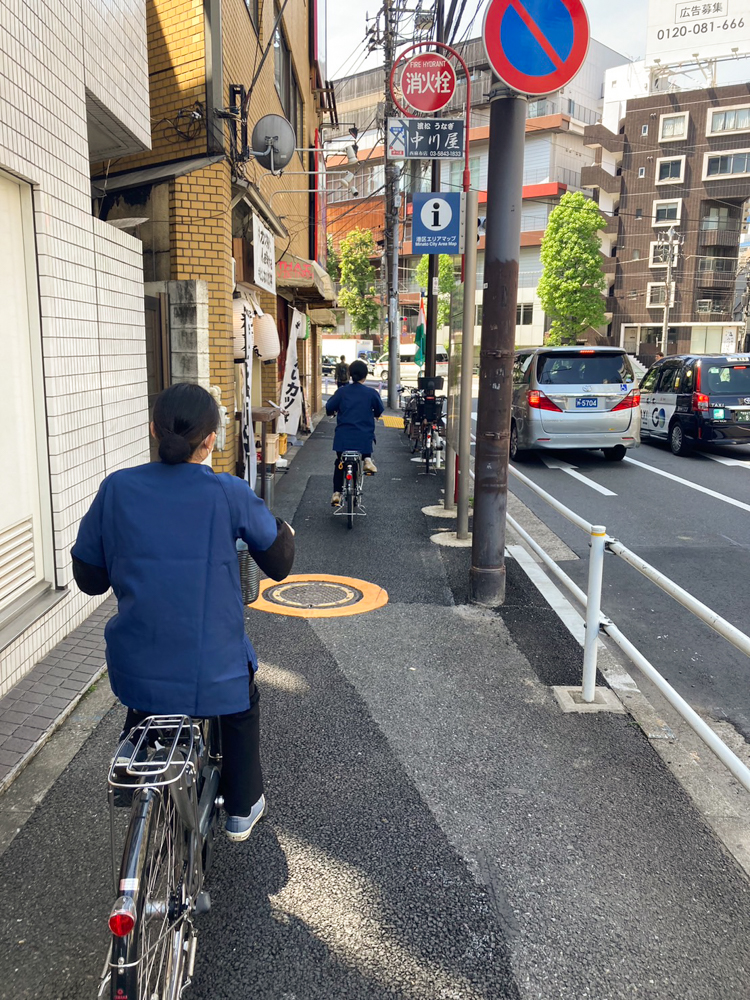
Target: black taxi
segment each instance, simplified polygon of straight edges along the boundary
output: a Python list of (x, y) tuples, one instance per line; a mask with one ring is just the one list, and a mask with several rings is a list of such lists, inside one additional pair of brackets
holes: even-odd
[(653, 364), (641, 381), (641, 440), (660, 439), (668, 442), (674, 455), (684, 455), (694, 446), (701, 443), (732, 444), (750, 444), (750, 354), (730, 354), (726, 355), (685, 355), (667, 356)]

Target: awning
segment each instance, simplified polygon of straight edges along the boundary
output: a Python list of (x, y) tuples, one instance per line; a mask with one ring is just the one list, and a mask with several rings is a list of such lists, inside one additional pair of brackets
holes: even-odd
[(290, 253), (285, 253), (276, 263), (276, 280), (277, 288), (286, 288), (293, 289), (297, 297), (305, 302), (329, 306), (334, 306), (336, 302), (335, 293), (332, 280), (328, 274), (317, 262), (298, 257)]
[(330, 309), (308, 309), (308, 313), (311, 323), (320, 326), (337, 326), (337, 318), (334, 312)]
[(99, 198), (118, 191), (152, 184), (178, 177), (212, 165), (225, 159), (225, 154), (215, 154), (210, 156), (195, 157), (170, 163), (128, 171), (118, 174), (111, 174), (105, 177), (96, 177), (91, 180), (92, 198)]

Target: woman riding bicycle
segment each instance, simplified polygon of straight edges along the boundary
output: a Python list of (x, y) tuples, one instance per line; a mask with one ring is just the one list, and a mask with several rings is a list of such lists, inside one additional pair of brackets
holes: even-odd
[(245, 631), (236, 544), (241, 538), (262, 570), (277, 581), (289, 574), (294, 558), (293, 529), (272, 515), (246, 482), (226, 473), (216, 474), (204, 463), (215, 443), (220, 414), (213, 396), (196, 384), (180, 383), (162, 392), (154, 404), (151, 432), (159, 444), (160, 461), (118, 471), (106, 477), (81, 524), (72, 552), (74, 577), (81, 590), (90, 595), (105, 593), (111, 585), (118, 602), (118, 611), (105, 628), (107, 665), (112, 690), (127, 708), (124, 736), (148, 714), (182, 714), (194, 717), (220, 716), (223, 755), (222, 788), (227, 814), (226, 831), (231, 840), (245, 840), (266, 809), (259, 752), (259, 695), (254, 682), (257, 658)]
[(330, 416), (337, 414), (337, 428), (334, 436), (333, 449), (337, 454), (334, 470), (332, 506), (340, 506), (344, 475), (341, 456), (344, 451), (353, 450), (362, 453), (364, 471), (369, 474), (377, 473), (377, 469), (371, 457), (375, 433), (375, 420), (383, 413), (384, 407), (378, 391), (364, 384), (368, 371), (367, 366), (362, 360), (356, 360), (348, 367), (352, 382), (339, 387), (326, 404), (326, 413)]

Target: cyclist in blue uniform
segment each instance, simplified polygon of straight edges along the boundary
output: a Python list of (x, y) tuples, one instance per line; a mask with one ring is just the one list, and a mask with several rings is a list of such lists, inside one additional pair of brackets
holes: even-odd
[(362, 453), (364, 473), (373, 474), (378, 471), (371, 457), (375, 438), (375, 422), (383, 412), (384, 408), (380, 395), (374, 388), (364, 385), (368, 372), (367, 366), (362, 360), (355, 360), (349, 367), (350, 383), (340, 386), (326, 404), (326, 413), (330, 416), (337, 414), (337, 428), (334, 436), (333, 449), (337, 454), (334, 470), (332, 505), (339, 506), (341, 502), (341, 491), (343, 487), (343, 469), (340, 457), (344, 451), (353, 450)]
[(223, 753), (222, 787), (227, 813), (226, 831), (231, 840), (245, 840), (266, 809), (259, 752), (259, 696), (253, 679), (258, 659), (245, 632), (236, 543), (241, 538), (262, 570), (277, 581), (289, 574), (294, 556), (293, 529), (273, 516), (245, 481), (202, 464), (214, 447), (220, 414), (212, 396), (197, 384), (180, 383), (165, 390), (155, 401), (151, 431), (159, 443), (160, 461), (121, 470), (106, 477), (81, 523), (72, 554), (75, 581), (86, 594), (104, 594), (111, 585), (119, 607), (105, 628), (107, 665), (112, 690), (128, 709), (124, 730), (126, 734), (148, 714), (183, 714), (196, 717), (220, 716)]

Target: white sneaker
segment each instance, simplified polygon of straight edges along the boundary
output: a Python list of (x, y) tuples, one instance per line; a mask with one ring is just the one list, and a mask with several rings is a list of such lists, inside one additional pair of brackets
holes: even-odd
[(341, 494), (338, 492), (334, 492), (332, 496), (331, 503), (332, 506), (341, 506)]
[(363, 469), (366, 474), (373, 474), (377, 473), (377, 468), (374, 463), (371, 457), (366, 457), (363, 461)]

